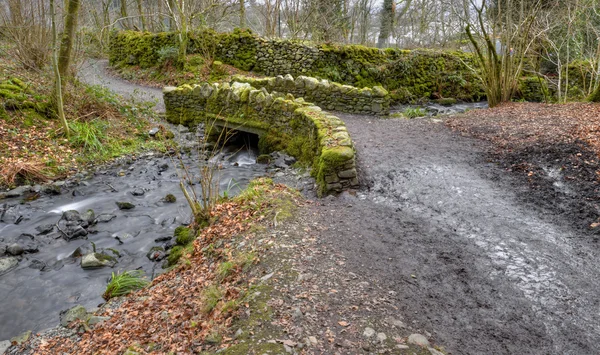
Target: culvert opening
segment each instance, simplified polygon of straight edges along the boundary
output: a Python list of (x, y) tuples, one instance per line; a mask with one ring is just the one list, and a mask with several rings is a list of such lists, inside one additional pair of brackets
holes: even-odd
[(235, 166), (242, 166), (256, 164), (257, 157), (259, 153), (258, 143), (259, 141), (259, 135), (239, 130), (228, 129), (226, 132), (222, 132), (220, 136), (221, 140), (224, 144), (219, 148), (220, 152), (217, 156)]

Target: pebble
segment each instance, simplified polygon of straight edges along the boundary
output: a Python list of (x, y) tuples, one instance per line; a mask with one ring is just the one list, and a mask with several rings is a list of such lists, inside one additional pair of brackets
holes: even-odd
[(132, 209), (135, 208), (135, 205), (131, 204), (133, 203), (125, 202), (116, 202), (117, 205), (119, 209), (124, 210)]
[(262, 277), (261, 276), (261, 281), (266, 281), (270, 279), (274, 274), (274, 272), (269, 274), (268, 274)]
[(420, 334), (411, 334), (408, 338), (408, 342), (409, 344), (413, 344), (425, 347), (429, 347), (431, 345), (430, 344), (426, 337)]
[(387, 337), (385, 333), (380, 332), (380, 333), (377, 334), (377, 340), (382, 343), (387, 340)]
[(397, 344), (399, 345), (395, 345), (397, 346), (395, 347), (401, 350), (409, 349), (410, 347), (407, 345), (401, 344)]
[(391, 319), (391, 324), (396, 327), (401, 328), (406, 328), (406, 324), (403, 322), (397, 319), (393, 319), (392, 321)]
[(136, 188), (130, 192), (134, 196), (143, 196), (145, 194), (145, 190), (141, 188)]
[(155, 127), (151, 129), (148, 133), (149, 135), (153, 137), (159, 132), (159, 128), (157, 127)]
[(308, 339), (310, 344), (314, 346), (315, 344), (316, 346), (318, 342), (316, 337), (314, 336), (309, 336)]
[(293, 318), (296, 319), (300, 319), (303, 315), (300, 309), (301, 308), (296, 307), (294, 310), (293, 314)]
[(374, 336), (376, 332), (375, 331), (375, 330), (369, 327), (368, 327), (364, 330), (363, 334), (365, 337), (370, 338)]

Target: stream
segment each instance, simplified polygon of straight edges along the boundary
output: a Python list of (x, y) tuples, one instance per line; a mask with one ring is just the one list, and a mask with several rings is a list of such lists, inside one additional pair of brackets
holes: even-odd
[[(181, 163), (161, 154), (147, 153), (136, 158), (124, 158), (108, 167), (93, 171), (85, 171), (68, 180), (54, 183), (48, 186), (33, 186), (17, 196), (0, 199), (0, 340), (7, 339), (29, 330), (36, 332), (58, 325), (60, 312), (79, 304), (91, 311), (104, 302), (102, 295), (113, 272), (142, 269), (150, 280), (163, 271), (163, 260), (151, 261), (147, 255), (151, 248), (158, 246), (167, 249), (174, 244), (173, 233), (176, 227), (191, 223), (191, 212), (179, 187), (180, 173), (175, 169)], [(257, 149), (240, 146), (228, 146), (212, 159), (221, 167), (217, 173), (221, 194), (234, 195), (247, 186), (249, 181), (266, 173), (266, 165), (256, 164)], [(79, 72), (85, 82), (104, 85), (120, 94), (125, 94), (128, 85), (133, 92), (131, 84), (106, 76), (100, 81), (103, 62), (94, 62)], [(63, 212), (73, 210), (77, 211), (83, 216), (90, 208), (96, 217), (90, 219), (90, 225), (85, 227), (87, 235), (69, 239), (60, 231), (64, 229)], [(82, 258), (72, 255), (78, 249), (84, 254), (95, 251), (116, 257), (116, 266), (84, 270), (81, 265)], [(197, 153), (182, 154), (182, 163), (189, 167), (197, 182), (199, 174), (199, 161)], [(18, 243), (26, 252), (12, 257), (7, 247)], [(175, 138), (188, 140), (187, 145), (194, 145), (198, 138), (192, 133), (185, 133)], [(157, 89), (148, 89), (143, 99), (156, 99), (161, 91)], [(134, 205), (133, 209), (120, 209), (115, 202), (128, 202)], [(165, 201), (166, 194), (174, 194), (177, 202), (171, 203)], [(196, 191), (200, 194), (200, 186), (196, 185)], [(159, 103), (157, 110), (163, 109)]]

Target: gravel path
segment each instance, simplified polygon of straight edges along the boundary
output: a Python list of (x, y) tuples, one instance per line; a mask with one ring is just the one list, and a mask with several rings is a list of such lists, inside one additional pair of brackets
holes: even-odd
[(93, 85), (101, 85), (122, 96), (135, 98), (136, 100), (145, 101), (156, 102), (155, 110), (158, 112), (165, 112), (162, 91), (161, 89), (148, 87), (134, 84), (109, 74), (108, 67), (108, 60), (100, 59), (88, 59), (83, 63), (79, 69), (79, 79), (88, 84)]

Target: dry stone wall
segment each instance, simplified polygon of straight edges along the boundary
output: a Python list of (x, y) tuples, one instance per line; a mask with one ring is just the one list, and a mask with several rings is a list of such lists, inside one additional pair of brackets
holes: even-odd
[(385, 115), (389, 114), (390, 102), (390, 96), (387, 90), (380, 86), (359, 89), (348, 85), (344, 85), (326, 80), (303, 76), (299, 76), (294, 79), (289, 73), (288, 75), (266, 78), (257, 78), (241, 76), (234, 76), (232, 80), (236, 82), (245, 82), (258, 89), (264, 88), (270, 92), (280, 92), (286, 94), (291, 94), (297, 97), (301, 97), (308, 101), (316, 104), (324, 109), (344, 112), (379, 115)]
[[(467, 101), (477, 101), (485, 98), (485, 93), (477, 77), (468, 67), (475, 67), (472, 54), (458, 51), (412, 50), (404, 50), (395, 48), (381, 49), (355, 45), (318, 44), (302, 41), (265, 39), (245, 30), (236, 30), (232, 33), (198, 32), (189, 32), (189, 39), (188, 53), (202, 56), (208, 53), (215, 59), (245, 71), (252, 71), (270, 76), (285, 75), (315, 77), (360, 88), (367, 87), (382, 86), (389, 91), (394, 102), (410, 102), (429, 99), (450, 98)], [(129, 31), (123, 31), (111, 35), (109, 56), (111, 65), (149, 67), (160, 64), (165, 53), (177, 53), (177, 36), (173, 33), (145, 33)]]
[(229, 128), (259, 134), (259, 147), (263, 153), (279, 150), (284, 150), (312, 168), (312, 175), (316, 178), (320, 195), (358, 186), (354, 147), (344, 123), (337, 117), (324, 112), (320, 108), (305, 102), (302, 98), (296, 99), (290, 96), (281, 97), (266, 90), (253, 88), (249, 83), (234, 83), (190, 85), (163, 88), (163, 95), (166, 108), (166, 117), (169, 122), (187, 125), (214, 120), (218, 124)]

